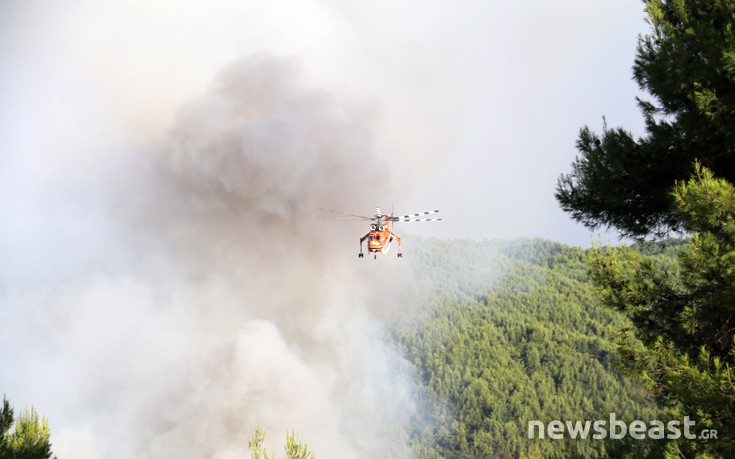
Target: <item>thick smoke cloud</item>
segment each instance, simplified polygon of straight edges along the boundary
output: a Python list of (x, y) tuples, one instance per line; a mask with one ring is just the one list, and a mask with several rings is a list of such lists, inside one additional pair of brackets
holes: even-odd
[[(295, 430), (322, 457), (361, 458), (408, 456), (405, 428), (412, 409), (408, 372), (385, 338), (381, 316), (391, 307), (377, 295), (390, 295), (391, 281), (365, 270), (365, 260), (357, 266), (357, 239), (367, 228), (316, 219), (318, 206), (369, 213), (390, 188), (390, 178), (374, 150), (374, 112), (371, 107), (337, 99), (327, 91), (307, 87), (296, 63), (263, 55), (238, 61), (223, 71), (206, 91), (181, 107), (167, 140), (158, 147), (114, 154), (111, 161), (93, 161), (87, 170), (96, 177), (90, 190), (95, 205), (76, 209), (76, 215), (93, 223), (93, 228), (58, 241), (83, 246), (81, 239), (89, 237), (83, 263), (71, 270), (62, 264), (43, 268), (47, 275), (62, 282), (22, 287), (17, 283), (0, 290), (4, 358), (23, 362), (2, 378), (11, 390), (22, 385), (51, 418), (55, 448), (60, 457), (92, 458), (245, 457), (247, 438), (259, 423), (270, 433), (270, 450), (278, 450), (287, 430)], [(55, 202), (74, 208), (67, 200), (77, 194), (66, 189)], [(380, 289), (370, 289), (371, 280), (380, 284)]]

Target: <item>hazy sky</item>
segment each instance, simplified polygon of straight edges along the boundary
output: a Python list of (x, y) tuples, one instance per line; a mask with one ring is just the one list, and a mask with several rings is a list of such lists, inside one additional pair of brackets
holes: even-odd
[(538, 236), (587, 246), (591, 236), (559, 210), (552, 194), (559, 174), (567, 171), (576, 154), (574, 144), (578, 130), (585, 123), (599, 130), (604, 115), (610, 125), (637, 129), (642, 123), (634, 99), (638, 91), (630, 72), (638, 33), (646, 30), (642, 1), (582, 0), (516, 2), (480, 1), (437, 2), (417, 1), (322, 1), (292, 0), (276, 3), (264, 1), (135, 1), (109, 5), (83, 0), (67, 2), (10, 0), (0, 6), (1, 138), (5, 187), (32, 172), (23, 184), (25, 193), (36, 193), (53, 174), (53, 160), (36, 161), (51, 143), (58, 151), (79, 149), (116, 136), (128, 142), (154, 142), (166, 134), (182, 101), (202, 92), (217, 72), (236, 58), (261, 53), (294, 59), (310, 84), (369, 107), (375, 113), (377, 145), (386, 161), (384, 173), (398, 185), (388, 194), (376, 188), (373, 207), (341, 211), (370, 215), (374, 206), (394, 207), (399, 214), (439, 208), (447, 220), (439, 225), (417, 225), (406, 231), (447, 237), (506, 238)]
[(631, 70), (638, 33), (646, 30), (642, 2), (632, 0), (494, 1), (350, 1), (136, 0), (116, 3), (91, 0), (0, 0), (0, 388), (18, 408), (33, 404), (50, 417), (56, 453), (75, 458), (243, 457), (246, 436), (260, 422), (278, 437), (294, 428), (325, 458), (407, 457), (409, 448), (400, 433), (414, 407), (408, 368), (385, 338), (385, 322), (403, 306), (391, 303), (411, 279), (410, 259), (357, 260), (357, 240), (367, 230), (363, 222), (327, 222), (315, 219), (319, 206), (370, 216), (376, 206), (402, 214), (440, 208), (444, 222), (401, 226), (400, 232), (462, 238), (540, 237), (587, 246), (591, 235), (559, 210), (553, 196), (556, 181), (574, 159), (576, 133), (585, 123), (598, 130), (605, 115), (609, 125), (641, 131)]

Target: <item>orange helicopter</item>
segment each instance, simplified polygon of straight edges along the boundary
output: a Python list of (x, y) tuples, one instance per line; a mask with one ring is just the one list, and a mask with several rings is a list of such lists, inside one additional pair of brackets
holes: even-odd
[(376, 206), (376, 214), (372, 217), (349, 214), (332, 210), (320, 208), (321, 210), (345, 216), (343, 217), (334, 217), (331, 219), (340, 220), (358, 220), (373, 221), (370, 225), (370, 231), (364, 236), (360, 238), (360, 250), (358, 257), (363, 259), (363, 242), (367, 240), (367, 246), (368, 252), (373, 254), (376, 260), (379, 253), (383, 254), (387, 254), (391, 245), (394, 240), (398, 242), (398, 251), (397, 256), (402, 259), (402, 238), (392, 232), (392, 223), (397, 222), (440, 221), (443, 219), (439, 218), (417, 218), (422, 216), (434, 214), (439, 212), (439, 210), (428, 211), (420, 213), (406, 215), (398, 217), (392, 215), (383, 215), (380, 208)]

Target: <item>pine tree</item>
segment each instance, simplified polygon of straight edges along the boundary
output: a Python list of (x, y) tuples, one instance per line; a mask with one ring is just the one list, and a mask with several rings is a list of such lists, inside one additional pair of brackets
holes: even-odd
[[(285, 454), (285, 459), (315, 459), (314, 453), (310, 451), (307, 445), (299, 440), (295, 432), (287, 433), (286, 442), (284, 446)], [(265, 449), (265, 430), (259, 425), (248, 443), (251, 455), (251, 459), (270, 459)]]
[(7, 399), (4, 399), (2, 410), (0, 410), (0, 459), (50, 459), (52, 456), (50, 438), (50, 430), (46, 418), (40, 418), (34, 408), (23, 411), (13, 426), (14, 412)]
[(251, 453), (251, 459), (269, 459), (267, 452), (264, 447), (265, 437), (265, 432), (262, 426), (258, 426), (252, 437), (249, 441), (248, 445)]
[(646, 134), (636, 140), (630, 132), (620, 128), (610, 129), (605, 125), (601, 136), (584, 126), (576, 143), (580, 154), (572, 165), (572, 171), (559, 177), (556, 195), (562, 209), (589, 228), (614, 227), (624, 236), (641, 238), (648, 235), (663, 236), (669, 231), (683, 229), (681, 217), (675, 210), (670, 191), (677, 180), (685, 180), (691, 172), (691, 164), (696, 159), (720, 176), (734, 183), (735, 177), (735, 0), (647, 0), (646, 5), (651, 33), (639, 39), (637, 55), (633, 69), (634, 78), (651, 100), (638, 100), (645, 122)]
[(294, 432), (291, 432), (287, 437), (285, 448), (286, 455), (284, 459), (314, 459), (314, 454), (309, 450), (307, 445), (300, 442), (297, 436)]
[(635, 335), (643, 344), (636, 344), (628, 332), (620, 337), (623, 365), (630, 373), (643, 379), (662, 401), (682, 416), (688, 415), (695, 420), (697, 429), (717, 429), (717, 441), (682, 442), (672, 443), (670, 452), (711, 453), (723, 457), (735, 457), (735, 285), (735, 187), (727, 181), (714, 177), (712, 172), (697, 163), (695, 174), (689, 181), (678, 183), (672, 195), (675, 208), (687, 230), (696, 233), (688, 246), (681, 252), (678, 265), (666, 267), (656, 266), (650, 259), (622, 249), (598, 249), (593, 253), (591, 277), (599, 289), (604, 303), (625, 313), (635, 326)]

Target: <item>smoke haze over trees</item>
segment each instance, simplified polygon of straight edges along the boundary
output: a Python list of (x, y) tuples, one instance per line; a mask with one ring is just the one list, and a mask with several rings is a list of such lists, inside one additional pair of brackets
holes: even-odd
[[(402, 425), (412, 411), (409, 374), (400, 356), (386, 342), (375, 295), (390, 296), (394, 283), (386, 276), (378, 292), (363, 283), (352, 258), (332, 256), (334, 246), (357, 248), (357, 237), (340, 226), (317, 225), (315, 210), (326, 202), (339, 208), (370, 209), (374, 203), (373, 188), (390, 189), (374, 149), (370, 108), (337, 99), (324, 90), (308, 88), (294, 62), (265, 55), (237, 61), (219, 75), (208, 90), (189, 101), (179, 111), (168, 138), (153, 148), (84, 157), (91, 171), (78, 207), (65, 203), (65, 221), (51, 212), (44, 217), (55, 224), (64, 247), (53, 246), (64, 273), (52, 265), (24, 270), (20, 260), (15, 266), (13, 288), (3, 291), (4, 360), (35, 362), (41, 369), (40, 379), (57, 381), (38, 390), (49, 399), (34, 401), (39, 405), (66, 403), (65, 412), (50, 417), (66, 427), (54, 430), (59, 455), (71, 448), (75, 457), (233, 457), (239, 454), (249, 431), (259, 422), (270, 432), (297, 431), (326, 457), (408, 457), (407, 441), (401, 438)], [(76, 195), (66, 180), (47, 185), (58, 193), (42, 196), (51, 202), (65, 202)], [(13, 392), (27, 383), (22, 371), (3, 373), (4, 387)], [(33, 337), (21, 336), (29, 326), (43, 332)], [(45, 272), (54, 281), (38, 284)], [(5, 253), (23, 253), (20, 245)]]
[[(248, 439), (259, 424), (270, 436), (255, 442), (256, 451), (280, 452), (284, 436), (291, 455), (339, 459), (551, 456), (606, 457), (625, 453), (658, 458), (663, 453), (732, 455), (733, 227), (733, 1), (646, 1), (653, 31), (641, 39), (634, 74), (641, 88), (645, 136), (605, 125), (600, 135), (585, 127), (577, 138), (579, 157), (558, 183), (557, 200), (572, 217), (589, 227), (609, 227), (640, 239), (681, 229), (697, 234), (685, 244), (671, 241), (619, 251), (591, 250), (595, 294), (588, 278), (588, 251), (543, 240), (500, 242), (416, 238), (402, 225), (405, 259), (357, 260), (358, 238), (368, 230), (362, 225), (324, 223), (314, 217), (319, 206), (363, 214), (377, 206), (417, 212), (400, 204), (432, 189), (430, 207), (457, 213), (436, 230), (468, 237), (571, 232), (556, 220), (552, 192), (557, 172), (571, 160), (568, 145), (581, 118), (621, 100), (601, 74), (612, 73), (623, 23), (622, 2), (448, 3), (417, 4), (403, 1), (367, 6), (354, 2), (290, 0), (276, 11), (266, 2), (139, 0), (117, 4), (43, 1), (0, 4), (0, 301), (0, 386), (17, 405), (36, 406), (49, 416), (50, 427), (29, 416), (44, 449), (52, 429), (54, 453), (78, 459), (198, 457), (247, 458)], [(696, 415), (700, 426), (722, 429), (724, 441), (710, 445), (649, 442), (529, 442), (525, 423), (532, 418), (603, 419), (612, 411), (647, 419)], [(704, 165), (692, 177), (695, 157)], [(630, 327), (616, 348), (615, 336)]]
[[(414, 366), (420, 395), (428, 413), (413, 426), (414, 458), (518, 457), (616, 457), (626, 453), (635, 453), (637, 457), (659, 457), (662, 445), (653, 441), (611, 442), (589, 439), (581, 441), (528, 440), (528, 420), (605, 420), (612, 411), (627, 419), (668, 419), (640, 384), (628, 382), (616, 369), (617, 355), (614, 342), (617, 332), (630, 324), (619, 314), (598, 305), (587, 275), (587, 251), (544, 240), (490, 241), (486, 242), (422, 240), (415, 255), (418, 263), (417, 277), (435, 288), (429, 301), (415, 313), (408, 313), (396, 330), (397, 339)], [(671, 260), (671, 250), (657, 255), (661, 261)]]

